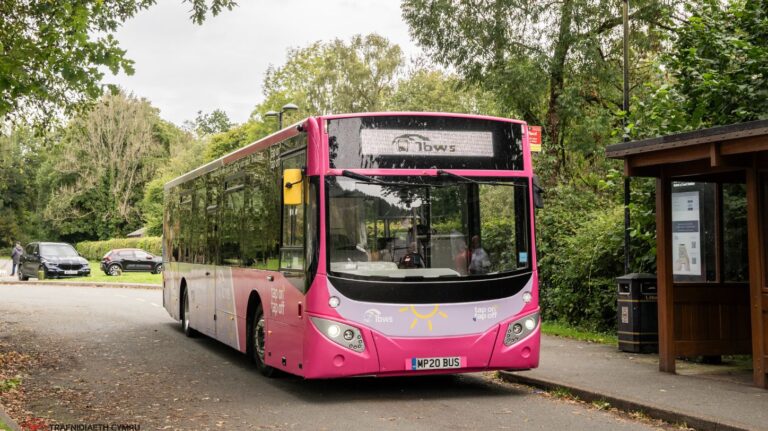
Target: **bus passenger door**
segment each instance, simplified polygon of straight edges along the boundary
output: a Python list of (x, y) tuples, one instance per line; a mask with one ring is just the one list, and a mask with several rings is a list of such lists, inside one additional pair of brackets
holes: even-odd
[[(279, 274), (275, 278), (270, 289), (269, 305), (264, 313), (270, 321), (268, 329), (273, 335), (267, 348), (273, 355), (267, 357), (267, 363), (276, 368), (300, 375), (303, 358), (303, 333), (304, 323), (303, 316), (305, 281), (305, 218), (307, 179), (303, 173), (297, 178), (280, 177), (284, 190), (286, 181), (293, 183), (294, 190), (301, 190), (301, 200), (294, 202), (287, 202), (281, 192), (281, 229)], [(306, 153), (304, 149), (281, 158), (281, 175), (292, 169), (304, 169), (306, 162)]]

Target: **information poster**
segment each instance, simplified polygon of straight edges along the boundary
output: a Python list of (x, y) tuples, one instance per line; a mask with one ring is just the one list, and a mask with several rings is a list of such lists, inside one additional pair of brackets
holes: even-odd
[(699, 191), (691, 191), (689, 192), (672, 192), (672, 237), (673, 275), (702, 276), (701, 255), (701, 232)]

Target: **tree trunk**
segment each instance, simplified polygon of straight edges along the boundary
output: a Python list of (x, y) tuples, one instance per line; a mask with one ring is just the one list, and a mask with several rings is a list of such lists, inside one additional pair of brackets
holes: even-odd
[(572, 42), (571, 26), (573, 13), (573, 0), (564, 0), (561, 5), (560, 22), (558, 34), (554, 49), (554, 54), (550, 63), (549, 78), (550, 95), (546, 120), (546, 131), (549, 138), (551, 148), (547, 151), (555, 158), (554, 172), (560, 176), (566, 165), (564, 142), (560, 135), (562, 125), (559, 110), (559, 99), (562, 94), (564, 87), (565, 62)]

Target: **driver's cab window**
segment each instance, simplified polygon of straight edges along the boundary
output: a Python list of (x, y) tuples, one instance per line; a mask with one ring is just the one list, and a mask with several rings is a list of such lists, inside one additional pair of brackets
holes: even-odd
[[(302, 275), (305, 268), (305, 255), (304, 251), (305, 227), (304, 221), (305, 215), (305, 202), (297, 204), (287, 204), (283, 201), (282, 210), (282, 232), (280, 256), (280, 269), (288, 272), (288, 274), (295, 271), (295, 275)], [(286, 156), (282, 159), (281, 173), (288, 169), (304, 169), (306, 164), (306, 152), (302, 150)], [(283, 182), (281, 177), (281, 185)], [(305, 181), (303, 177), (301, 181)]]

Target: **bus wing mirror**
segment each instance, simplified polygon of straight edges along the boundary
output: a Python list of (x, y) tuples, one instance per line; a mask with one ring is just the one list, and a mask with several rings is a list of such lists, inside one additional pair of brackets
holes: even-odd
[(540, 181), (538, 176), (534, 176), (532, 181), (533, 185), (533, 195), (534, 207), (538, 209), (544, 208), (543, 199), (544, 189), (540, 185)]
[(299, 205), (303, 203), (303, 174), (302, 169), (285, 169), (283, 172), (283, 201), (284, 205)]

